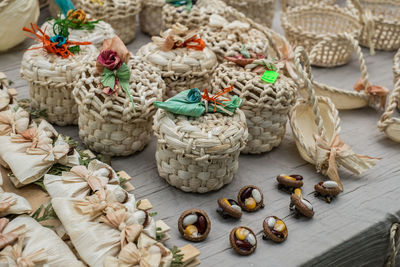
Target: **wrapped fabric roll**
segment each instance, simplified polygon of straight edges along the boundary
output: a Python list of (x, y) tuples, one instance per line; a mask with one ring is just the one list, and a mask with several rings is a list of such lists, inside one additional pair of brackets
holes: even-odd
[(28, 201), (25, 198), (14, 193), (8, 192), (4, 192), (0, 187), (0, 217), (2, 217), (6, 216), (10, 214), (19, 214), (30, 213), (32, 210), (32, 208)]

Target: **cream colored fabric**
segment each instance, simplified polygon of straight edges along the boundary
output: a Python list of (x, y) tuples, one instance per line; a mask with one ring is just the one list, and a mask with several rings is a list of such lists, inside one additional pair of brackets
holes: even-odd
[(26, 37), (22, 29), (25, 26), (29, 26), (30, 23), (36, 23), (38, 19), (39, 15), (39, 4), (37, 0), (27, 0), (23, 1), (15, 0), (2, 0), (0, 3), (0, 37), (0, 51), (4, 51), (9, 49), (15, 46), (23, 41)]
[(9, 86), (9, 82), (6, 75), (2, 72), (0, 72), (0, 111), (4, 110), (9, 109), (9, 105), (14, 104), (16, 101), (17, 91), (14, 89), (10, 89)]
[[(84, 266), (76, 257), (65, 243), (51, 230), (42, 226), (32, 218), (26, 215), (21, 215), (10, 222), (4, 229), (3, 233), (7, 233), (19, 227), (25, 226), (25, 234), (19, 235), (19, 240), (11, 246), (4, 248), (0, 253), (0, 265), (8, 263), (6, 266), (14, 267), (27, 266), (42, 266), (57, 267), (61, 266), (82, 267)], [(23, 250), (19, 253), (11, 253), (12, 247), (16, 248), (17, 246)], [(21, 265), (23, 261), (28, 264), (31, 259), (36, 259), (33, 265)], [(17, 264), (18, 261), (21, 264)]]
[(0, 192), (0, 217), (2, 217), (6, 216), (10, 214), (19, 214), (30, 213), (32, 210), (32, 208), (28, 201), (25, 198), (14, 193), (8, 192)]
[(14, 107), (10, 109), (3, 111), (0, 112), (0, 136), (15, 134), (18, 134), (23, 132), (28, 128), (30, 121), (30, 116), (28, 112), (21, 108), (17, 108), (17, 111)]

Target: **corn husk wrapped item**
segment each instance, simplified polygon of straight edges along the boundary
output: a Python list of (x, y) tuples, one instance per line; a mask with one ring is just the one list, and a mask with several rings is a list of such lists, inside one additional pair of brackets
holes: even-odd
[(14, 88), (9, 88), (9, 83), (6, 75), (2, 72), (0, 72), (0, 111), (4, 110), (9, 108), (9, 105), (14, 104), (16, 101), (17, 92)]
[(69, 248), (54, 231), (42, 226), (32, 218), (26, 215), (21, 215), (10, 222), (4, 218), (0, 219), (0, 228), (2, 235), (6, 237), (3, 244), (3, 248), (0, 253), (0, 265), (3, 266), (17, 267), (24, 266), (47, 266), (52, 267), (61, 266), (82, 267), (86, 265), (79, 261)]
[(4, 192), (0, 187), (0, 217), (2, 217), (6, 216), (10, 214), (19, 214), (30, 213), (32, 210), (32, 208), (28, 201), (25, 198), (18, 195), (14, 193), (8, 192)]
[[(356, 174), (360, 174), (372, 167), (379, 161), (379, 159), (355, 154), (349, 146), (341, 140), (339, 136), (340, 128), (340, 120), (338, 112), (334, 105), (329, 98), (315, 95), (312, 78), (310, 62), (306, 53), (302, 46), (295, 49), (295, 62), (300, 77), (304, 82), (308, 89), (308, 100), (299, 100), (289, 114), (291, 126), (298, 150), (303, 159), (316, 166), (317, 171), (327, 176), (332, 180), (337, 182), (342, 191), (343, 187), (338, 172), (338, 167), (341, 166)], [(304, 64), (304, 69), (301, 65)]]
[(139, 14), (139, 19), (141, 31), (151, 36), (159, 35), (162, 30), (162, 10), (166, 0), (147, 0), (142, 3), (142, 9)]
[(379, 122), (378, 121), (378, 126), (379, 130), (384, 132), (389, 138), (396, 142), (400, 143), (400, 118), (394, 116), (397, 107), (400, 112), (400, 80), (397, 80), (395, 87), (391, 94), (388, 105), (386, 111), (382, 115)]
[(11, 136), (0, 136), (0, 161), (3, 166), (10, 169), (14, 175), (9, 177), (14, 184), (18, 188), (31, 183), (39, 179), (56, 163), (60, 163), (64, 165), (73, 166), (79, 164), (78, 155), (77, 151), (70, 151), (70, 146), (66, 144), (51, 125), (47, 121), (43, 120), (38, 127), (34, 126), (17, 135)]
[(5, 111), (0, 111), (0, 136), (7, 136), (12, 135), (19, 134), (27, 130), (30, 122), (30, 114), (23, 109), (18, 107), (13, 107), (12, 109), (4, 110)]

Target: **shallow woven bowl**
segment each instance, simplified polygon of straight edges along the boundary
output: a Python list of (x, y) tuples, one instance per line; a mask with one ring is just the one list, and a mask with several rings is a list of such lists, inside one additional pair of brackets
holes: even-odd
[(360, 36), (362, 27), (357, 17), (348, 10), (335, 5), (334, 6), (314, 4), (312, 5), (290, 8), (285, 12), (281, 12), (281, 17), (282, 27), (284, 28), (286, 37), (293, 46), (303, 46), (309, 54), (313, 48), (327, 36), (331, 36), (334, 42), (324, 45), (322, 49), (316, 52), (316, 56), (311, 60), (313, 65), (324, 67), (331, 67), (343, 65), (350, 61), (353, 48), (347, 39), (337, 36), (339, 34), (347, 33), (357, 40)]

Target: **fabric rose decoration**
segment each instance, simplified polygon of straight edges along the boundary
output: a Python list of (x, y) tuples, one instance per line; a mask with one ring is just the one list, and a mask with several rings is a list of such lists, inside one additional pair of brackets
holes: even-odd
[(97, 59), (97, 60), (101, 65), (110, 70), (113, 70), (118, 69), (121, 67), (122, 63), (121, 59), (115, 51), (111, 50), (105, 50), (101, 52)]
[(87, 22), (86, 15), (86, 14), (82, 9), (79, 9), (75, 10), (69, 10), (67, 13), (67, 19), (73, 22), (74, 23), (79, 24), (83, 24)]

